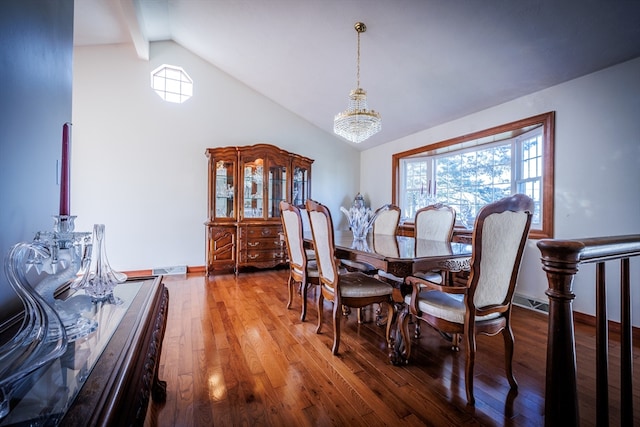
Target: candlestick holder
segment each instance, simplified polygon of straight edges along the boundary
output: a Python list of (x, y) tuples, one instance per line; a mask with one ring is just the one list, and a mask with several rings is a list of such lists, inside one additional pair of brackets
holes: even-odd
[(91, 298), (93, 302), (103, 302), (115, 304), (122, 302), (112, 294), (115, 286), (127, 280), (127, 275), (112, 269), (107, 259), (105, 243), (105, 228), (104, 224), (95, 224), (93, 231), (93, 248), (90, 248), (93, 252), (90, 257), (90, 263), (80, 279), (73, 283), (71, 287), (83, 289)]
[(33, 267), (38, 275), (44, 272), (48, 275), (33, 287), (57, 312), (65, 328), (67, 336), (70, 342), (89, 334), (97, 328), (97, 322), (90, 320), (82, 315), (82, 312), (91, 310), (91, 298), (86, 295), (76, 294), (64, 300), (55, 298), (55, 294), (62, 286), (75, 280), (79, 269), (90, 262), (90, 251), (86, 250), (91, 246), (91, 233), (74, 231), (75, 216), (65, 215), (58, 215), (53, 217), (54, 221), (53, 231), (41, 231), (36, 233), (34, 243), (41, 245), (49, 256), (41, 256), (34, 252), (27, 262), (27, 272)]

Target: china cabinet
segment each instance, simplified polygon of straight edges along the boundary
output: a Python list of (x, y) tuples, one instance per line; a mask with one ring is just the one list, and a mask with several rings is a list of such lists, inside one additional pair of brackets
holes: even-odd
[(310, 196), (311, 168), (313, 160), (268, 144), (258, 144), (249, 146), (208, 148), (205, 153), (208, 158), (208, 219), (206, 223), (206, 274), (233, 271), (237, 273), (243, 267), (271, 268), (286, 263), (286, 247), (281, 235), (279, 203), (284, 200), (301, 207)]

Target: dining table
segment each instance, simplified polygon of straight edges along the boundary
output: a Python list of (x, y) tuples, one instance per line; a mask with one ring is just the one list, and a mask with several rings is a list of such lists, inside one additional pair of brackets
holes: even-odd
[[(393, 319), (386, 319), (393, 322), (392, 329), (392, 339), (389, 350), (389, 358), (392, 364), (397, 365), (406, 363), (404, 356), (404, 345), (397, 316), (404, 306), (404, 296), (411, 290), (402, 284), (401, 280), (416, 273), (435, 270), (452, 272), (469, 271), (472, 253), (472, 245), (465, 243), (436, 241), (405, 236), (373, 234), (369, 233), (365, 239), (354, 239), (352, 231), (346, 230), (335, 230), (334, 235), (335, 257), (342, 260), (348, 260), (368, 264), (375, 269), (380, 270), (397, 277), (400, 281), (391, 281), (394, 287), (392, 298), (394, 306), (394, 314)], [(305, 247), (313, 248), (312, 234), (310, 230), (304, 230)]]

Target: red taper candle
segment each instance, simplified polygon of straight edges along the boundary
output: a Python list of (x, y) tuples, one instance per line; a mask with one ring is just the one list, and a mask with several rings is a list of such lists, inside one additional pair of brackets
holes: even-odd
[(66, 122), (63, 126), (62, 146), (61, 169), (60, 207), (59, 214), (68, 216), (70, 213), (70, 123)]

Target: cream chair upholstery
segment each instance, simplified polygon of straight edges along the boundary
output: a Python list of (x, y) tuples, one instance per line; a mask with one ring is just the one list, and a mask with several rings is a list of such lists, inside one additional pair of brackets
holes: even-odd
[[(422, 208), (417, 211), (414, 220), (414, 231), (416, 239), (422, 239), (448, 242), (452, 239), (456, 216), (456, 211), (451, 207), (440, 203)], [(433, 271), (416, 273), (417, 276), (435, 283), (442, 283), (445, 279), (445, 274)], [(416, 245), (416, 256), (418, 256), (419, 249), (419, 245)]]
[(287, 308), (290, 308), (292, 304), (295, 283), (300, 283), (300, 291), (302, 298), (301, 317), (301, 321), (305, 321), (307, 306), (307, 290), (309, 284), (319, 284), (319, 274), (316, 262), (308, 260), (307, 253), (303, 246), (303, 222), (300, 210), (295, 206), (285, 201), (280, 201), (281, 219), (286, 240), (290, 271), (288, 282), (288, 299)]
[[(301, 219), (302, 219), (302, 224), (303, 236), (305, 232), (309, 232), (310, 233), (311, 231), (308, 214), (305, 207), (299, 207)], [(305, 251), (307, 256), (307, 260), (315, 260), (315, 253), (313, 249), (308, 249), (308, 247)]]
[(517, 384), (513, 375), (512, 365), (514, 341), (510, 323), (513, 294), (530, 227), (534, 204), (530, 198), (520, 193), (482, 207), (476, 219), (473, 234), (471, 270), (467, 286), (442, 286), (418, 277), (408, 277), (405, 282), (412, 287), (412, 292), (405, 297), (406, 308), (400, 318), (402, 335), (405, 345), (405, 358), (410, 358), (411, 346), (408, 325), (411, 316), (426, 322), (444, 335), (451, 338), (454, 350), (458, 349), (460, 335), (464, 336), (466, 355), (465, 379), (467, 399), (470, 404), (474, 404), (473, 379), (477, 334), (494, 335), (502, 331), (505, 345), (505, 362), (507, 378), (512, 389), (517, 389)]
[[(306, 205), (310, 220), (320, 279), (320, 292), (318, 300), (318, 323), (316, 332), (320, 334), (323, 321), (323, 308), (325, 299), (333, 303), (332, 315), (334, 334), (332, 353), (337, 355), (340, 342), (340, 330), (343, 306), (355, 308), (361, 308), (376, 303), (387, 305), (387, 319), (392, 319), (393, 309), (391, 302), (393, 287), (384, 282), (360, 272), (348, 272), (344, 274), (339, 274), (338, 266), (339, 262), (335, 257), (335, 246), (333, 232), (333, 225), (330, 213), (327, 207), (312, 200), (307, 200)], [(389, 347), (390, 344), (390, 333), (391, 321), (387, 321), (385, 337)]]
[(386, 204), (375, 211), (375, 218), (372, 229), (373, 234), (386, 235), (391, 235), (396, 236), (401, 215), (401, 211), (398, 206), (391, 204)]
[(453, 228), (455, 223), (456, 213), (452, 207), (439, 203), (434, 205), (430, 205), (420, 209), (416, 212), (414, 220), (415, 234), (415, 238), (440, 241), (451, 241), (453, 234)]

